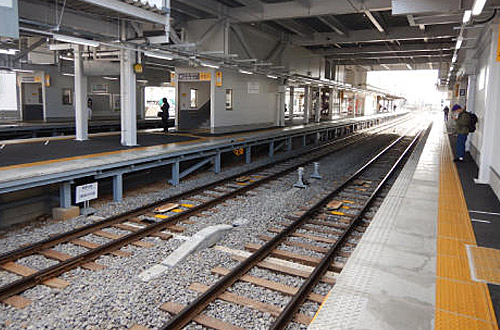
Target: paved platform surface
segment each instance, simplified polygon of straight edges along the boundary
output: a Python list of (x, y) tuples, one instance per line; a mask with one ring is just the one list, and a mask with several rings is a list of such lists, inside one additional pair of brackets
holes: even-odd
[[(500, 262), (499, 250), (481, 250), (481, 239), (476, 240), (457, 169), (452, 161), (453, 156), (441, 119), (438, 115), (425, 145), (420, 145), (403, 170), (356, 249), (347, 263), (333, 288), (309, 328), (314, 329), (499, 329), (486, 279), (478, 279), (476, 271), (478, 266), (491, 264), (495, 261)], [(498, 275), (500, 268), (489, 272)]]

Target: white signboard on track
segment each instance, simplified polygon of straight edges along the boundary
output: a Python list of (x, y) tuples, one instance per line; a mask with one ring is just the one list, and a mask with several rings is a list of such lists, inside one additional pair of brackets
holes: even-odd
[(79, 203), (92, 200), (97, 198), (98, 196), (98, 185), (97, 181), (92, 183), (79, 186), (76, 187), (76, 203)]

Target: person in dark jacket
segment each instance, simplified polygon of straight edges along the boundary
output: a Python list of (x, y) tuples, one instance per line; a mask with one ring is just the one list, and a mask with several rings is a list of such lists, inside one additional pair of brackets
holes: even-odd
[(170, 106), (168, 102), (167, 98), (163, 98), (162, 101), (161, 108), (161, 112), (158, 113), (158, 116), (161, 117), (162, 121), (162, 124), (165, 132), (168, 132), (168, 128), (169, 110)]
[(457, 142), (456, 143), (456, 156), (454, 160), (456, 162), (463, 162), (465, 155), (465, 144), (469, 133), (470, 119), (470, 115), (466, 112), (464, 110), (459, 104), (455, 104), (452, 109), (456, 123)]
[(449, 115), (449, 107), (447, 106), (445, 106), (443, 110), (444, 114), (444, 120), (447, 121), (448, 121)]

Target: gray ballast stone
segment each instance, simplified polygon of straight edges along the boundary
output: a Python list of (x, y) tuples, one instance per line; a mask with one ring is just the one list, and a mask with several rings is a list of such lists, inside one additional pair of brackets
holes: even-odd
[(233, 226), (221, 224), (207, 227), (201, 230), (195, 234), (184, 243), (159, 264), (148, 269), (139, 274), (139, 278), (144, 281), (148, 281), (157, 278), (166, 272), (169, 268), (173, 267), (187, 258), (191, 254), (202, 249), (212, 246), (228, 231), (234, 228)]

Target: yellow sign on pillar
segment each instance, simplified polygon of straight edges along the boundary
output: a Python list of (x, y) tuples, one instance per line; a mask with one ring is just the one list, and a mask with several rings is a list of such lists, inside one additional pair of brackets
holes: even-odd
[(200, 72), (199, 78), (200, 76), (200, 81), (210, 81), (211, 79), (211, 73), (209, 72)]
[(497, 62), (500, 62), (500, 21), (499, 23), (499, 32), (497, 44), (497, 59), (496, 57)]
[(223, 83), (222, 78), (223, 75), (221, 71), (217, 71), (216, 74), (216, 82), (215, 80), (216, 87), (222, 87)]

